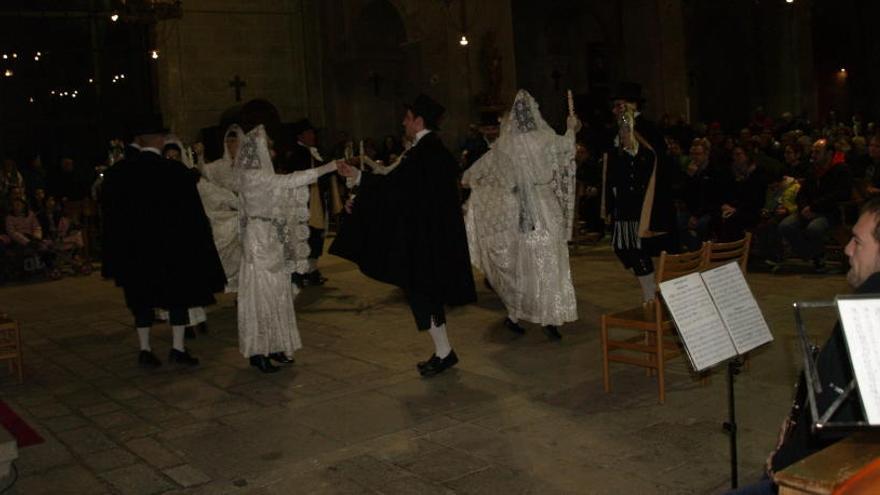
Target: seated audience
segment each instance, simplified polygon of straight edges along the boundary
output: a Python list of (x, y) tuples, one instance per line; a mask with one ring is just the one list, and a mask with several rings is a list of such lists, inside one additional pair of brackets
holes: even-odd
[(781, 235), (787, 240), (796, 256), (808, 261), (812, 261), (817, 271), (825, 271), (824, 251), (825, 237), (831, 227), (841, 221), (840, 203), (851, 200), (852, 195), (850, 170), (846, 163), (833, 160), (835, 153), (829, 146), (828, 140), (822, 138), (814, 143), (812, 153), (812, 168), (798, 193), (798, 211), (783, 220), (779, 226)]
[(778, 227), (780, 222), (797, 211), (797, 194), (800, 188), (800, 183), (794, 178), (777, 172), (768, 176), (768, 183), (764, 205), (761, 211), (761, 219), (754, 232), (754, 247), (758, 256), (763, 257), (765, 261), (772, 265), (777, 265), (783, 258), (783, 249)]

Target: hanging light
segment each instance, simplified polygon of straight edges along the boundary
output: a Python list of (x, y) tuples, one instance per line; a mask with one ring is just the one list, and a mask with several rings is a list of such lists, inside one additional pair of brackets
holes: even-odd
[(17, 59), (17, 53), (12, 53), (12, 57), (13, 59)]
[(2, 59), (4, 60), (8, 60), (9, 57), (8, 54), (4, 54), (6, 53), (2, 54)]
[(112, 22), (116, 22), (118, 21), (120, 16), (119, 15), (117, 12), (113, 12), (110, 17), (110, 18)]
[(14, 72), (10, 69), (7, 68), (4, 72), (4, 76), (7, 77), (12, 77), (14, 74)]
[(42, 55), (40, 51), (37, 51), (36, 54), (37, 57), (41, 57)]
[(466, 36), (466, 35), (463, 34), (461, 37), (460, 41), (459, 39), (459, 44), (462, 46), (466, 46), (470, 43), (469, 42)]
[(119, 77), (121, 79), (125, 79), (125, 74), (120, 74)]
[(151, 58), (155, 60), (159, 58), (159, 54), (158, 50), (152, 50), (151, 53)]
[(35, 98), (32, 96), (28, 98), (29, 103), (35, 103)]
[(93, 84), (94, 83), (94, 79), (93, 78), (89, 78), (88, 81), (89, 84)]

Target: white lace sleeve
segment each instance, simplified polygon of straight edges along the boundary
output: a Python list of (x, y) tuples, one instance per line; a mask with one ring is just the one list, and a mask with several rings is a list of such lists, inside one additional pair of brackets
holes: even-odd
[(316, 181), (320, 177), (337, 169), (335, 162), (331, 162), (322, 166), (307, 170), (294, 172), (286, 175), (279, 175), (273, 178), (280, 187), (285, 188), (295, 188), (311, 184)]

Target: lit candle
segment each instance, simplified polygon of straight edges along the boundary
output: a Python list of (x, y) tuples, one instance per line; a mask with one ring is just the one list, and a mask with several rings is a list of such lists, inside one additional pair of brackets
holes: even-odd
[(567, 91), (567, 98), (569, 115), (573, 116), (574, 115), (575, 115), (574, 109), (574, 105), (572, 92), (569, 88)]

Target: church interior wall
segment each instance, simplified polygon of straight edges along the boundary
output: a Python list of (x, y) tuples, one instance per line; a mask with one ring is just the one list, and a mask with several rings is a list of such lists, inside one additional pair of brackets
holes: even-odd
[[(182, 19), (162, 21), (156, 27), (156, 39), (160, 54), (159, 89), (162, 113), (172, 128), (187, 140), (196, 139), (201, 128), (217, 125), (222, 114), (231, 107), (255, 98), (265, 98), (277, 107), (283, 120), (290, 120), (306, 112), (306, 88), (303, 30), (303, 2), (299, 0), (257, 0), (245, 2), (221, 0), (189, 0), (183, 3)], [(235, 89), (229, 84), (237, 74), (244, 82), (241, 92), (241, 101), (237, 103)]]

